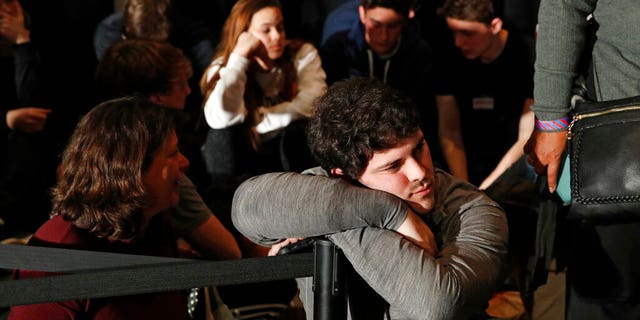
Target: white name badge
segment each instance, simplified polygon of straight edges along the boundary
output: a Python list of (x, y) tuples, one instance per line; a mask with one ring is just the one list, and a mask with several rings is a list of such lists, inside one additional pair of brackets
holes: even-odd
[(472, 108), (475, 110), (493, 110), (494, 108), (494, 100), (492, 97), (488, 97), (484, 96), (486, 97), (474, 97), (472, 100)]

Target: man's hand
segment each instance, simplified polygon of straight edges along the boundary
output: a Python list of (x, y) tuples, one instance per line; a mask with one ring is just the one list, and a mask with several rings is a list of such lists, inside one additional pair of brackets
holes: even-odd
[(429, 227), (413, 212), (409, 211), (405, 220), (396, 231), (397, 232), (431, 255), (434, 256), (438, 250), (433, 234)]
[(6, 120), (7, 126), (11, 129), (13, 129), (27, 133), (36, 133), (43, 130), (47, 120), (48, 115), (51, 111), (51, 109), (47, 109), (28, 107), (30, 108), (21, 108), (8, 111), (6, 115)]
[(21, 7), (17, 0), (13, 2), (0, 6), (0, 35), (15, 44), (22, 44), (30, 41), (30, 32), (26, 29), (24, 15)]
[(272, 246), (268, 253), (268, 256), (276, 256), (280, 250), (281, 249), (286, 246), (292, 243), (296, 243), (304, 238), (290, 238), (283, 240), (283, 241)]
[(546, 172), (549, 190), (552, 194), (556, 190), (558, 177), (558, 172), (560, 165), (562, 155), (566, 147), (567, 130), (551, 132), (546, 132), (534, 130), (531, 136), (524, 147), (524, 152), (529, 155), (528, 162), (534, 167), (537, 174), (543, 176)]
[(177, 238), (176, 242), (178, 250), (179, 257), (186, 258), (192, 258), (190, 259), (198, 258), (202, 258), (202, 254), (193, 248), (193, 246), (183, 238)]

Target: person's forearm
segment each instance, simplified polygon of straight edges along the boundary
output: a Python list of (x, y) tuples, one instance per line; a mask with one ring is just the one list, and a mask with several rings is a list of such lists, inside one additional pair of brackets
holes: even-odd
[(449, 168), (449, 172), (454, 176), (464, 181), (468, 181), (468, 175), (466, 153), (462, 134), (460, 118), (461, 118), (457, 102), (454, 96), (450, 94), (442, 94), (436, 96), (436, 102), (438, 113), (438, 136), (441, 149), (446, 162)]
[(524, 155), (524, 148), (534, 128), (534, 115), (530, 108), (533, 103), (533, 99), (527, 99), (523, 108), (523, 112), (520, 119), (518, 129), (518, 138), (509, 150), (505, 154), (491, 173), (479, 186), (480, 189), (486, 189), (502, 174)]
[(536, 55), (534, 79), (534, 93), (535, 103), (532, 108), (538, 118), (542, 120), (550, 120), (562, 118), (569, 113), (573, 82), (579, 71), (577, 67), (586, 42), (587, 24), (587, 16), (592, 12), (597, 2), (596, 0), (574, 1), (555, 1), (544, 1), (540, 2), (539, 27), (536, 39)]
[(412, 212), (409, 212), (405, 220), (396, 231), (417, 246), (425, 251), (432, 256), (436, 254), (438, 250), (433, 233), (423, 220), (422, 221), (418, 215)]
[(246, 116), (247, 112), (244, 102), (244, 95), (247, 78), (246, 71), (249, 65), (249, 61), (247, 58), (233, 54), (229, 58), (227, 64), (219, 69), (210, 68), (208, 76), (210, 82), (215, 78), (217, 72), (219, 77), (213, 90), (208, 97), (205, 97), (204, 108), (204, 113), (207, 124), (214, 129), (222, 129), (243, 122)]
[(480, 185), (478, 189), (487, 189), (494, 182), (508, 169), (519, 159), (524, 155), (524, 146), (528, 140), (517, 140), (501, 159), (498, 164), (490, 174), (484, 180)]
[(403, 201), (387, 193), (362, 187), (356, 187), (342, 179), (291, 173), (270, 173), (249, 179), (238, 188), (234, 196), (232, 210), (232, 219), (236, 228), (251, 240), (264, 245), (271, 245), (285, 238), (309, 237), (329, 234), (349, 229), (367, 226), (395, 229), (405, 220), (408, 208)]
[(457, 143), (453, 141), (458, 139), (445, 139), (441, 139), (441, 145), (443, 154), (446, 162), (449, 168), (449, 172), (454, 176), (464, 181), (468, 181), (468, 174), (466, 157), (466, 153), (463, 146), (461, 142)]
[(218, 260), (238, 259), (242, 257), (242, 253), (238, 244), (229, 230), (226, 229), (215, 215), (210, 215), (209, 219), (202, 224), (198, 226), (186, 235), (186, 240), (207, 258)]

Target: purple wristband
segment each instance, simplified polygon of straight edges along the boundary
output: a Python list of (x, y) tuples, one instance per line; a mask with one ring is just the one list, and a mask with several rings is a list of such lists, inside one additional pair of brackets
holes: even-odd
[(567, 130), (571, 121), (570, 116), (566, 116), (560, 119), (550, 120), (540, 120), (536, 118), (535, 122), (535, 126), (538, 130), (547, 132)]

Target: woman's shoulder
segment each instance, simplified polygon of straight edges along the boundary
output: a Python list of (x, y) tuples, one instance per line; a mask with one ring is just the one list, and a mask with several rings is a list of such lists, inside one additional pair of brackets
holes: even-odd
[(292, 39), (287, 44), (287, 49), (291, 54), (292, 57), (299, 59), (309, 55), (310, 54), (317, 54), (317, 49), (311, 42), (301, 39)]
[(89, 240), (86, 233), (74, 226), (72, 222), (65, 220), (61, 215), (55, 215), (42, 225), (34, 234), (29, 243), (30, 245), (67, 248), (84, 249), (89, 245)]
[(220, 56), (218, 57), (216, 57), (212, 60), (207, 69), (207, 72), (210, 74), (217, 72), (225, 63), (227, 59), (224, 58), (226, 57)]

